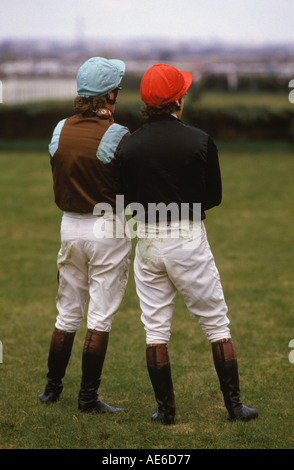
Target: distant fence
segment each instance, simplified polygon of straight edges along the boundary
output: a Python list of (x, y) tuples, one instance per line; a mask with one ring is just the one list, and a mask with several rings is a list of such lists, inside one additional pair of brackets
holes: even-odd
[[(73, 101), (76, 95), (76, 79), (43, 79), (12, 79), (0, 81), (0, 99), (3, 103), (0, 107), (0, 141), (19, 140), (44, 140), (48, 141), (57, 122), (71, 115), (73, 111)], [(249, 106), (200, 107), (196, 96), (195, 100), (187, 101), (184, 110), (184, 120), (189, 124), (199, 127), (218, 140), (240, 141), (245, 140), (285, 140), (294, 142), (294, 108), (276, 109), (271, 107), (271, 103), (263, 105)], [(129, 128), (131, 132), (137, 129), (141, 122), (141, 118), (139, 112), (140, 102), (135, 103), (131, 99), (130, 102), (125, 101), (120, 103), (116, 110), (116, 122), (123, 124)], [(137, 77), (131, 77), (127, 89), (132, 90), (139, 86)], [(289, 90), (289, 99), (292, 103), (294, 88), (292, 80), (287, 82)], [(62, 99), (67, 101), (59, 103)]]
[(31, 79), (33, 80), (26, 79), (24, 80), (10, 79), (8, 80), (2, 80), (2, 96), (0, 95), (2, 99), (0, 102), (4, 104), (11, 104), (32, 102), (40, 100), (67, 99), (73, 99), (76, 95), (76, 80), (68, 79)]

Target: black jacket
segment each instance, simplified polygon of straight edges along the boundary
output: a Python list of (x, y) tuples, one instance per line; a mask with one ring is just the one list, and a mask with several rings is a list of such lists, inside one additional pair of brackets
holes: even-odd
[[(220, 204), (222, 197), (222, 187), (217, 148), (210, 136), (196, 127), (187, 125), (172, 115), (165, 115), (146, 122), (119, 146), (118, 161), (125, 189), (125, 196), (128, 201), (142, 204), (145, 210), (145, 215), (148, 215), (148, 203), (162, 203), (166, 204), (175, 203), (180, 207), (183, 202), (190, 205), (189, 219), (193, 219), (193, 203), (201, 203), (201, 218), (205, 219), (205, 210), (209, 209)], [(136, 219), (143, 220), (138, 213)]]

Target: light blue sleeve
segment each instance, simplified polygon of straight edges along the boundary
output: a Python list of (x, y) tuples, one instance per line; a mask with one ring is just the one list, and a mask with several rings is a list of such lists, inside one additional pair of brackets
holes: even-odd
[(51, 156), (52, 158), (58, 148), (61, 131), (63, 127), (66, 120), (66, 118), (58, 123), (53, 132), (52, 138), (50, 143), (49, 146), (49, 152)]
[(128, 128), (115, 123), (108, 128), (108, 129), (105, 133), (98, 147), (96, 155), (99, 160), (105, 164), (110, 163), (114, 157), (117, 148), (121, 140), (125, 134), (129, 132)]

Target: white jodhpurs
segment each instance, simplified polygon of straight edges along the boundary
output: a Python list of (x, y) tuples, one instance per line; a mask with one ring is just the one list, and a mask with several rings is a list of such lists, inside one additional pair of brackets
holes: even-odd
[(110, 332), (113, 318), (119, 307), (124, 296), (128, 278), (131, 248), (131, 241), (127, 238), (112, 238), (103, 236), (100, 221), (95, 215), (89, 214), (63, 213), (61, 225), (61, 247), (58, 254), (57, 265), (59, 272), (59, 286), (56, 301), (58, 313), (55, 326), (61, 330), (69, 332), (77, 331), (82, 320), (87, 301), (89, 300), (87, 316), (87, 329)]
[(189, 235), (183, 238), (161, 237), (160, 232), (161, 228), (155, 227), (157, 231), (157, 236), (141, 238), (138, 230), (138, 240), (134, 265), (136, 287), (142, 313), (141, 317), (146, 333), (146, 343), (166, 343), (170, 340), (172, 318), (174, 309), (174, 298), (177, 292), (181, 294), (190, 312), (197, 318), (204, 333), (211, 343), (224, 338), (230, 338), (229, 321), (227, 315), (228, 311), (224, 296), (219, 274), (207, 239), (205, 225), (201, 222), (198, 226), (198, 236), (195, 237), (192, 229)]

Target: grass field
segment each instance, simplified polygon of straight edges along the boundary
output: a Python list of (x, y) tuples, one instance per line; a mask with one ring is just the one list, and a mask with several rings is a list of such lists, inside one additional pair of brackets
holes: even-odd
[(123, 304), (114, 321), (100, 390), (101, 398), (108, 403), (127, 408), (127, 413), (99, 416), (83, 415), (77, 411), (77, 396), (80, 384), (81, 354), (85, 333), (85, 319), (77, 335), (64, 383), (64, 390), (60, 402), (51, 406), (42, 406), (36, 397), (44, 388), (49, 343), (56, 316), (55, 302), (56, 288), (56, 259), (59, 246), (59, 227), (61, 214), (54, 204), (50, 168), (47, 154), (43, 152), (0, 152), (0, 241), (1, 251), (0, 274), (0, 338), (3, 348), (0, 370), (1, 393), (0, 424), (0, 449), (292, 449), (294, 445), (293, 421), (294, 364), (289, 361), (289, 341), (294, 338), (294, 278), (293, 255), (294, 228), (293, 213), (294, 187), (293, 183), (294, 161), (293, 148), (264, 146), (227, 148), (220, 145), (220, 158), (223, 180), (223, 204), (208, 212), (206, 226), (211, 246), (219, 269), (231, 320), (231, 330), (238, 356), (243, 403), (259, 408), (260, 418), (250, 423), (228, 422), (212, 360), (210, 347), (196, 321), (191, 318), (181, 298), (177, 296), (171, 339), (169, 346), (177, 405), (177, 423), (173, 426), (151, 425), (150, 416), (155, 411), (155, 403), (145, 364), (145, 340), (133, 278), (132, 270)]

